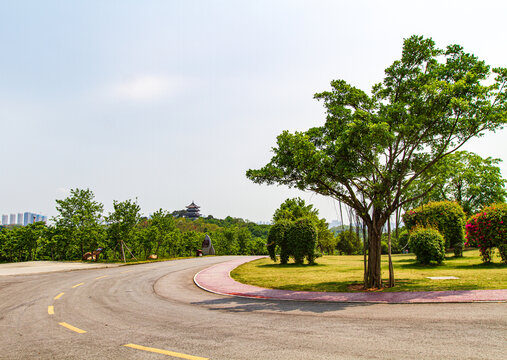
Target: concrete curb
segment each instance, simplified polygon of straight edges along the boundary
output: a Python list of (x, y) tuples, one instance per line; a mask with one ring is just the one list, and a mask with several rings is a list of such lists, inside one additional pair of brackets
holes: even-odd
[(263, 257), (265, 256), (247, 256), (243, 258), (214, 265), (199, 272), (194, 277), (194, 282), (199, 288), (212, 293), (223, 295), (255, 299), (276, 300), (348, 303), (375, 303), (398, 304), (443, 303), (507, 302), (507, 289), (493, 290), (474, 290), (407, 292), (382, 292), (368, 293), (364, 292), (354, 293), (322, 292), (294, 291), (285, 290), (267, 289), (240, 283), (230, 278), (230, 272), (240, 265)]

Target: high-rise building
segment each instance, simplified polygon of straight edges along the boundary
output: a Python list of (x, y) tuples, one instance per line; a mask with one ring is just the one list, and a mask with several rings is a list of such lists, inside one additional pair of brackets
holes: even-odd
[(23, 213), (18, 213), (16, 222), (16, 214), (10, 214), (10, 216), (5, 214), (2, 216), (0, 224), (3, 225), (14, 225), (16, 224), (25, 226), (29, 224), (33, 224), (35, 222), (47, 222), (47, 216), (42, 216), (44, 215), (28, 212)]
[(26, 225), (34, 223), (34, 222), (36, 215), (30, 212), (25, 212), (24, 214), (23, 225), (26, 226)]

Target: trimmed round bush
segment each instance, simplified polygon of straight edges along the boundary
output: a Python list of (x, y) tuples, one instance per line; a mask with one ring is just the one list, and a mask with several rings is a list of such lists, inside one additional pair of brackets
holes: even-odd
[(466, 216), (462, 208), (457, 202), (445, 201), (440, 202), (431, 202), (427, 204), (408, 211), (403, 216), (403, 221), (408, 229), (412, 229), (417, 226), (428, 227), (433, 227), (437, 229), (445, 239), (445, 244), (446, 248), (453, 248), (455, 256), (461, 257), (465, 240), (465, 230)]
[(492, 258), (492, 254), (495, 247), (499, 250), (503, 262), (507, 264), (507, 204), (501, 203), (486, 207), (478, 213), (469, 218), (466, 225), (466, 232), (467, 246), (476, 246), (480, 249), (481, 257), (483, 262), (490, 262)]
[(411, 233), (409, 240), (409, 245), (410, 249), (416, 256), (417, 261), (422, 264), (429, 264), (434, 261), (441, 265), (445, 257), (445, 240), (438, 230), (431, 228), (424, 228), (415, 228)]

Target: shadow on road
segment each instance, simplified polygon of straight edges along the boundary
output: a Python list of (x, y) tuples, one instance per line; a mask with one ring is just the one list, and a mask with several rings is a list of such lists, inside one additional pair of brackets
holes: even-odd
[(281, 313), (298, 311), (316, 313), (334, 312), (355, 307), (361, 307), (375, 305), (367, 303), (340, 303), (318, 302), (293, 301), (275, 300), (250, 299), (234, 297), (225, 298), (201, 301), (190, 303), (193, 305), (205, 306), (214, 311), (224, 311), (237, 313), (242, 312), (271, 311)]

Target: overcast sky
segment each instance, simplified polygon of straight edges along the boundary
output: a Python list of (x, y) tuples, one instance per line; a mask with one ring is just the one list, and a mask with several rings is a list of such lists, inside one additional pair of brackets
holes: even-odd
[[(269, 221), (274, 211), (286, 198), (298, 196), (315, 205), (327, 220), (337, 219), (335, 204), (331, 199), (281, 187), (252, 184), (245, 176), (246, 169), (263, 167), (269, 160), (278, 134), (285, 130), (303, 130), (323, 124), (325, 118), (322, 104), (313, 100), (313, 94), (329, 89), (330, 80), (342, 79), (366, 91), (383, 78), (384, 69), (400, 57), (403, 38), (416, 34), (433, 38), (440, 48), (455, 42), (493, 66), (507, 66), (506, 27), (507, 1), (275, 1), (190, 1), (106, 1), (44, 1), (0, 0), (0, 214), (30, 211), (55, 216), (55, 200), (66, 197), (70, 188), (90, 188), (109, 212), (113, 201), (137, 198), (146, 216), (159, 208), (170, 210), (182, 209), (194, 199), (204, 214), (222, 218), (229, 215), (257, 221)], [(503, 131), (472, 141), (466, 148), (479, 154), (503, 159), (502, 174), (507, 176), (507, 131)]]

